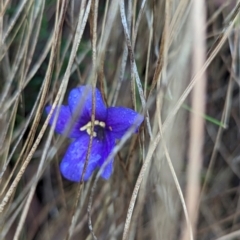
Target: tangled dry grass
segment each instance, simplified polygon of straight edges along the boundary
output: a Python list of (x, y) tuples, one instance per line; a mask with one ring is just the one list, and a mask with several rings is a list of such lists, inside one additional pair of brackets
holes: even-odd
[[(240, 123), (239, 112), (239, 60), (240, 52), (239, 17), (240, 1), (202, 0), (157, 1), (89, 0), (36, 1), (32, 0), (1, 0), (0, 8), (0, 239), (52, 239), (136, 239), (140, 240), (151, 239), (204, 239), (240, 239), (239, 223), (240, 201), (239, 179), (240, 175), (239, 159), (240, 147), (238, 143)], [(127, 133), (115, 147), (114, 175), (107, 181), (99, 179), (96, 172), (89, 182), (76, 184), (63, 179), (59, 172), (59, 164), (70, 140), (58, 135), (48, 125), (49, 117), (43, 111), (47, 103), (56, 106), (65, 102), (70, 89), (83, 84), (89, 84), (100, 89), (108, 106), (126, 106), (144, 114), (146, 119), (138, 134), (131, 136)]]

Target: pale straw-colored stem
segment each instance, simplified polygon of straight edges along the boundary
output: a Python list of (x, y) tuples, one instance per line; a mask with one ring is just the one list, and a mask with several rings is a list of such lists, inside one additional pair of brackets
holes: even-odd
[[(189, 147), (187, 173), (186, 200), (187, 207), (191, 224), (192, 224), (193, 234), (194, 235), (197, 223), (199, 205), (200, 185), (202, 164), (203, 160), (203, 156), (204, 130), (204, 118), (197, 114), (192, 114), (190, 121), (190, 136)], [(206, 53), (205, 38), (206, 40), (205, 27), (206, 21), (204, 1), (202, 0), (197, 0), (192, 3), (193, 41), (193, 72), (194, 76), (197, 72), (199, 72), (203, 65), (204, 65)], [(204, 113), (205, 109), (205, 97), (206, 79), (206, 75), (202, 74), (193, 89), (192, 96), (192, 107), (195, 111), (200, 113)], [(189, 240), (189, 230), (186, 225), (183, 231), (181, 240)]]

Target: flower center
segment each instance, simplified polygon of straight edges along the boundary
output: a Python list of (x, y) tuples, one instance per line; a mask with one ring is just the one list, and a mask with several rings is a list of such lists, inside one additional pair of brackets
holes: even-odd
[(103, 140), (105, 136), (105, 129), (106, 125), (105, 122), (100, 121), (96, 120), (94, 122), (94, 129), (93, 133), (91, 130), (92, 126), (92, 122), (91, 121), (87, 123), (87, 124), (80, 128), (80, 131), (85, 131), (86, 129), (86, 131), (90, 136), (92, 135), (93, 137), (97, 137), (98, 139)]

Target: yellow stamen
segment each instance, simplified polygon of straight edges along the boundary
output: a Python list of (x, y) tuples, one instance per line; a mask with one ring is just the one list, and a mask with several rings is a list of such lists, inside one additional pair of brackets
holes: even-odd
[[(90, 136), (92, 135), (94, 137), (98, 136), (97, 135), (97, 133), (95, 132), (91, 132), (91, 129), (92, 125), (91, 121), (87, 123), (87, 124), (80, 128), (80, 131), (85, 131), (86, 129), (86, 131)], [(95, 120), (94, 122), (94, 126), (100, 126), (104, 128), (106, 126), (105, 122), (99, 121), (100, 120)]]
[(101, 127), (105, 127), (106, 126), (105, 122), (99, 122), (99, 124)]
[(85, 131), (91, 136), (92, 135), (94, 137), (98, 136), (97, 135), (96, 131), (95, 133), (94, 131), (91, 135), (91, 129), (89, 128)]
[(92, 123), (91, 125), (91, 122), (88, 122), (87, 124), (80, 128), (80, 131), (83, 131), (91, 127)]
[(90, 135), (91, 135), (91, 129), (89, 128), (85, 131)]

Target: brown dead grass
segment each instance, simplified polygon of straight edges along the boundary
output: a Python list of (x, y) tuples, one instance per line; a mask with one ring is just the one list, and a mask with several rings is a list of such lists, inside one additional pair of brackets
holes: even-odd
[[(238, 239), (240, 235), (239, 228), (239, 177), (239, 97), (239, 5), (234, 1), (153, 1), (105, 1), (101, 0), (63, 1), (3, 0), (0, 4), (0, 181), (0, 239), (138, 239)], [(145, 121), (138, 134), (133, 136), (127, 133), (112, 152), (115, 156), (114, 173), (108, 181), (104, 181), (95, 174), (91, 180), (83, 184), (72, 183), (62, 178), (58, 166), (69, 143), (69, 139), (56, 135), (48, 125), (49, 117), (44, 112), (45, 105), (50, 103), (55, 106), (65, 102), (71, 88), (87, 83), (100, 88), (107, 105), (120, 105), (132, 108), (145, 115)]]

